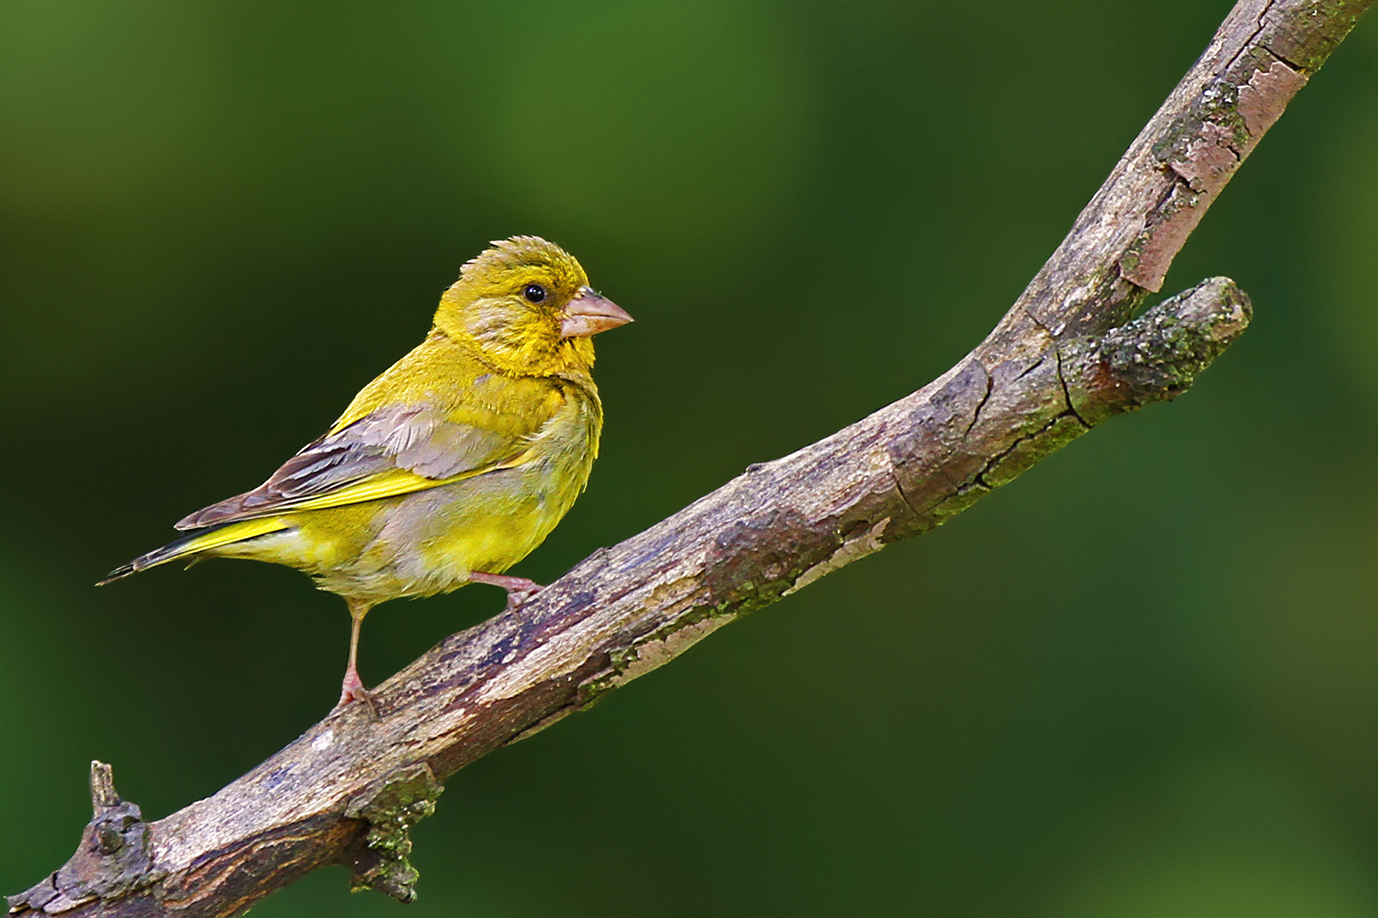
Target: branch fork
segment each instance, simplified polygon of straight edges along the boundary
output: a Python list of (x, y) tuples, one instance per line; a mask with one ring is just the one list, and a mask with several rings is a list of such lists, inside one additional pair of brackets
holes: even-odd
[(144, 821), (139, 807), (120, 798), (114, 787), (111, 766), (94, 760), (91, 764), (90, 784), (94, 816), (84, 831), (77, 850), (65, 865), (38, 885), (9, 900), (11, 914), (36, 913), (57, 915), (71, 912), (81, 906), (103, 900), (117, 900), (155, 883), (166, 874), (153, 863), (150, 826)]

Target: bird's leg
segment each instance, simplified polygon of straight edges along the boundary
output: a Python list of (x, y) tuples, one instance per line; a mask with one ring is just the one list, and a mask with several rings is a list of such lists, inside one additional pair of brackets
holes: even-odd
[(369, 702), (370, 696), (357, 672), (357, 653), (362, 621), (371, 607), (371, 604), (354, 600), (347, 600), (352, 620), (351, 636), (348, 662), (342, 685), (342, 691), (337, 707), (358, 700)]
[(519, 577), (478, 572), (471, 572), (470, 581), (503, 587), (507, 592), (507, 602), (505, 611), (511, 611), (522, 605), (546, 587), (528, 579)]

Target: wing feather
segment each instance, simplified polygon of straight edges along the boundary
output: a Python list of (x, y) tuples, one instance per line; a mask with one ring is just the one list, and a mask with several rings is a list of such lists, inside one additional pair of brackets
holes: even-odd
[[(304, 447), (258, 488), (214, 504), (186, 517), (175, 525), (182, 531), (296, 510), (320, 509), (414, 492), (524, 462), (533, 439), (563, 401), (556, 390), (545, 390), (537, 411), (502, 414), (501, 424), (491, 411), (444, 412), (427, 403), (387, 405), (333, 430)], [(514, 422), (513, 417), (529, 417), (528, 423)]]

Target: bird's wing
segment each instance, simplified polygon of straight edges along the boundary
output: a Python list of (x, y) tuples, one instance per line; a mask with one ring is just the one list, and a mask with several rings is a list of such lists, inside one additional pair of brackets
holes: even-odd
[(187, 530), (292, 511), (323, 509), (414, 492), (498, 469), (515, 467), (526, 461), (541, 428), (563, 400), (555, 390), (548, 390), (539, 410), (499, 414), (481, 409), (443, 411), (425, 403), (386, 405), (335, 429), (303, 448), (258, 488), (200, 510), (177, 522), (176, 529)]

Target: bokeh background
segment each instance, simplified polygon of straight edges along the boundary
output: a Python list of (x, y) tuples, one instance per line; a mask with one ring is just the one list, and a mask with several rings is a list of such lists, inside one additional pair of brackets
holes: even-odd
[[(638, 323), (598, 339), (607, 431), (590, 490), (544, 547), (514, 571), (541, 580), (662, 518), (756, 462), (787, 453), (919, 387), (974, 346), (1020, 292), (1140, 127), (1206, 44), (1229, 0), (1077, 0), (972, 4), (739, 0), (371, 4), (13, 0), (0, 5), (0, 383), (4, 409), (4, 523), (0, 538), (0, 893), (23, 890), (68, 857), (87, 818), (87, 761), (112, 761), (120, 791), (157, 818), (217, 789), (298, 735), (334, 704), (348, 636), (344, 605), (291, 570), (236, 562), (155, 571), (98, 591), (92, 584), (110, 568), (169, 539), (182, 514), (252, 486), (332, 420), (358, 388), (422, 338), (438, 294), (488, 239), (533, 232), (565, 244)], [(1173, 267), (1167, 291), (1227, 273), (1254, 296), (1255, 324), (1184, 399), (1102, 427), (939, 530), (866, 559), (737, 624), (580, 716), (460, 772), (416, 837), (421, 886), (410, 916), (926, 915), (1073, 918), (1378, 915), (1378, 301), (1378, 20), (1363, 22), (1252, 156)], [(377, 683), (440, 639), (499, 610), (501, 591), (476, 588), (376, 610), (364, 634), (363, 675)], [(394, 916), (401, 907), (378, 894), (348, 896), (344, 870), (332, 867), (257, 906), (258, 916)]]

